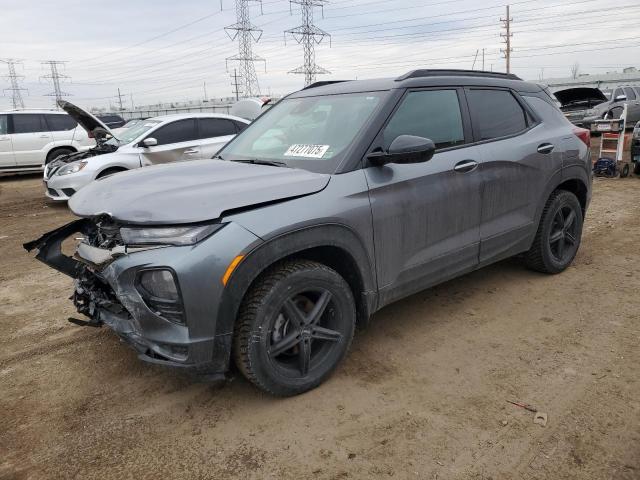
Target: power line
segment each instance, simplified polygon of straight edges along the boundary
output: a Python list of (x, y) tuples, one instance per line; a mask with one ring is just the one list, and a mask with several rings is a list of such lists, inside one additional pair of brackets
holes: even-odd
[(42, 62), (41, 61), (42, 65), (48, 65), (50, 69), (51, 73), (42, 77), (43, 79), (50, 80), (55, 91), (44, 96), (54, 96), (56, 100), (56, 105), (58, 105), (58, 102), (62, 100), (64, 96), (70, 96), (71, 94), (61, 91), (61, 82), (71, 78), (66, 75), (61, 74), (58, 69), (59, 66), (64, 66), (66, 62), (51, 60)]
[(15, 65), (22, 63), (19, 60), (11, 59), (0, 60), (0, 61), (7, 64), (8, 68), (8, 76), (6, 77), (10, 83), (10, 87), (4, 90), (6, 91), (10, 91), (12, 95), (12, 104), (14, 109), (22, 109), (25, 107), (21, 92), (26, 90), (26, 89), (19, 87), (19, 80), (24, 78), (24, 76), (20, 76), (16, 74)]
[[(255, 68), (255, 62), (260, 61), (265, 63), (265, 71), (266, 69), (266, 62), (263, 58), (253, 54), (252, 47), (252, 43), (260, 40), (263, 31), (251, 23), (249, 13), (249, 1), (256, 1), (261, 2), (261, 0), (235, 0), (236, 16), (236, 23), (225, 28), (231, 40), (238, 39), (238, 43), (239, 53), (226, 59), (227, 63), (230, 61), (238, 63), (240, 81), (243, 87), (244, 96), (260, 96), (260, 90), (257, 76)], [(235, 34), (229, 34), (229, 31), (235, 31)]]
[(307, 86), (314, 82), (317, 74), (329, 74), (330, 72), (316, 64), (315, 59), (315, 44), (320, 44), (325, 37), (331, 37), (328, 33), (314, 25), (313, 14), (314, 7), (319, 7), (323, 8), (328, 0), (290, 0), (290, 4), (300, 5), (302, 18), (302, 25), (285, 31), (285, 42), (287, 33), (295, 39), (297, 43), (303, 45), (304, 57), (304, 62), (302, 66), (290, 71), (289, 73), (298, 74), (302, 74), (306, 77), (304, 85)]

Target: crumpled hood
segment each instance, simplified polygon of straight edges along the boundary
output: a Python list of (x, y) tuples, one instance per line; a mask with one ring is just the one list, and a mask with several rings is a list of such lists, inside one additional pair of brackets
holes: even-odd
[(323, 190), (330, 180), (330, 175), (313, 173), (303, 170), (216, 160), (197, 160), (186, 162), (142, 168), (134, 171), (124, 172), (95, 181), (78, 191), (69, 201), (69, 208), (79, 217), (90, 217), (107, 214), (117, 221), (134, 224), (180, 224), (200, 222), (219, 218), (226, 211), (310, 194)]

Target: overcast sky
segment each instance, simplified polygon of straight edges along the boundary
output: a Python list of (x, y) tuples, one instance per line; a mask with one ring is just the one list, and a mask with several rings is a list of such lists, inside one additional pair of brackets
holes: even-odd
[[(225, 58), (237, 54), (237, 43), (231, 42), (223, 27), (235, 23), (234, 0), (216, 0), (111, 0), (105, 3), (82, 0), (0, 0), (0, 58), (16, 58), (24, 61), (17, 69), (29, 94), (24, 97), (28, 107), (52, 106), (51, 98), (43, 96), (53, 89), (42, 76), (50, 73), (39, 62), (52, 59), (67, 62), (62, 72), (71, 78), (62, 85), (70, 100), (87, 107), (115, 105), (115, 96), (119, 86), (129, 107), (132, 98), (136, 105), (203, 98), (205, 80), (209, 97), (227, 97), (233, 93)], [(414, 68), (472, 68), (476, 52), (485, 49), (485, 69), (505, 70), (505, 61), (500, 55), (500, 17), (504, 17), (506, 0), (422, 0), (333, 0), (315, 12), (316, 25), (331, 34), (331, 46), (328, 37), (316, 47), (316, 62), (332, 72), (320, 79), (341, 79), (395, 76)], [(640, 65), (639, 0), (621, 0), (617, 6), (596, 0), (521, 0), (511, 2), (513, 25), (513, 72), (528, 79), (569, 76), (573, 64), (579, 63), (581, 73), (602, 73)], [(289, 37), (285, 45), (283, 31), (301, 23), (299, 8), (290, 8), (287, 0), (264, 0), (263, 5), (253, 2), (250, 10), (253, 23), (265, 31), (253, 51), (267, 60), (256, 67), (262, 93), (286, 93), (303, 87), (303, 76), (286, 73), (302, 64), (302, 47)], [(0, 108), (10, 107), (9, 93), (0, 99)], [(482, 68), (481, 52), (475, 61), (475, 68)], [(0, 89), (8, 88), (8, 80), (1, 78)], [(6, 74), (6, 65), (0, 63), (0, 74)]]

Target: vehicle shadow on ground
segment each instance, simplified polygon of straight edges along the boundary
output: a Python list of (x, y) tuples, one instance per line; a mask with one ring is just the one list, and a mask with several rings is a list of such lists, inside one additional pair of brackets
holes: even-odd
[[(468, 327), (468, 318), (478, 312), (471, 312), (471, 306), (478, 303), (479, 297), (493, 295), (498, 284), (533, 281), (546, 276), (526, 269), (520, 259), (509, 259), (418, 293), (387, 306), (373, 315), (368, 325), (357, 330), (350, 350), (344, 362), (338, 368), (328, 383), (337, 378), (343, 380), (352, 378), (360, 384), (381, 383), (397, 369), (401, 370), (405, 367), (400, 363), (391, 368), (379, 355), (379, 351), (387, 346), (389, 338), (397, 339), (418, 334), (427, 338), (430, 330), (445, 323), (454, 330), (459, 326), (461, 333)], [(160, 395), (171, 392), (189, 390), (200, 392), (204, 389), (226, 401), (242, 398), (243, 402), (264, 401), (270, 397), (257, 390), (232, 365), (228, 381), (212, 384), (200, 378), (177, 371), (141, 362), (132, 351), (124, 353), (129, 348), (119, 342), (116, 335), (109, 331), (111, 348), (97, 355), (123, 355), (126, 359), (120, 370), (118, 381), (125, 383), (133, 382)], [(148, 380), (160, 388), (146, 384)], [(103, 339), (101, 348), (106, 344), (102, 335)], [(108, 363), (110, 358), (102, 358)], [(124, 391), (115, 387), (114, 391)], [(99, 382), (112, 380), (104, 379)]]

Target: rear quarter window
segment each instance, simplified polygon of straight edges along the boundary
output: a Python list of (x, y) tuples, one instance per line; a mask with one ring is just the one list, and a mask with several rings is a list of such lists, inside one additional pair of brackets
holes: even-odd
[(467, 91), (467, 98), (471, 114), (474, 132), (478, 140), (488, 140), (513, 135), (526, 130), (531, 121), (526, 112), (511, 92), (507, 90), (471, 89)]
[(50, 131), (65, 131), (72, 130), (77, 127), (77, 122), (67, 115), (55, 114), (49, 114), (45, 116), (46, 122)]

